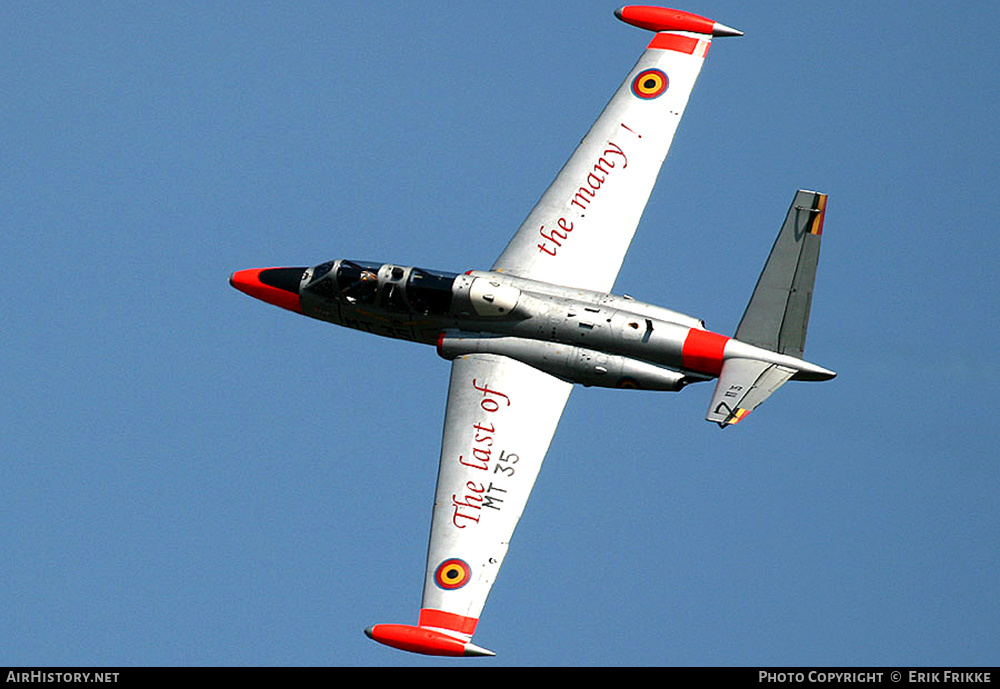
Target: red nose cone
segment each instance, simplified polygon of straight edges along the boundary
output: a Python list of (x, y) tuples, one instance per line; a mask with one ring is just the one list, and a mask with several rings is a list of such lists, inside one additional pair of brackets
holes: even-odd
[(230, 276), (230, 284), (238, 290), (263, 301), (302, 314), (298, 289), (301, 276), (305, 268), (258, 268), (236, 271)]

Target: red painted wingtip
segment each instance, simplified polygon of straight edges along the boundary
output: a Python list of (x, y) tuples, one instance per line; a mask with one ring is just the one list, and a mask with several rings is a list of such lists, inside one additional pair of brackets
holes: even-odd
[(493, 656), (493, 652), (470, 643), (435, 630), (417, 626), (397, 624), (377, 624), (365, 630), (365, 634), (370, 638), (385, 645), (402, 650), (426, 655), (455, 657), (472, 656)]
[(285, 288), (265, 283), (261, 278), (262, 272), (275, 270), (286, 271), (294, 269), (257, 268), (237, 271), (230, 276), (230, 284), (239, 291), (266, 302), (298, 313), (302, 313), (299, 295), (297, 291), (291, 291), (292, 283)]
[(643, 29), (659, 32), (664, 31), (683, 31), (719, 37), (726, 36), (742, 36), (742, 32), (707, 18), (688, 12), (656, 6), (635, 5), (622, 7), (614, 12), (620, 20)]

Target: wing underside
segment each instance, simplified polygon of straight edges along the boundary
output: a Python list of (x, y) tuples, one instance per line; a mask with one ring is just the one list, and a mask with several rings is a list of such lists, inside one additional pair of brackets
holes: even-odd
[(458, 358), (453, 362), (434, 510), (422, 607), (477, 620), (505, 555), (511, 535), (523, 511), (573, 385), (517, 361), (496, 355), (479, 354)]
[(495, 271), (561, 285), (608, 292), (613, 286), (708, 51), (712, 35), (677, 31), (660, 31), (654, 37), (593, 126), (492, 267)]
[(487, 597), (506, 554), (510, 539), (523, 511), (572, 388), (570, 384), (517, 361), (499, 355), (475, 354), (455, 358), (452, 367), (421, 609), (417, 628), (404, 625), (377, 625), (368, 631), (374, 639), (408, 650), (449, 655), (469, 655), (490, 653), (469, 644)]

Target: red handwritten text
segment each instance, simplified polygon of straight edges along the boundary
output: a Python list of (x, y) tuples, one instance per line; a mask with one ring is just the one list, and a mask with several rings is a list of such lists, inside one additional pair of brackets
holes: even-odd
[[(606, 148), (593, 165), (584, 180), (584, 184), (580, 185), (569, 203), (585, 211), (597, 196), (615, 170), (628, 168), (628, 159), (623, 149), (613, 141), (609, 141)], [(543, 240), (537, 244), (538, 251), (550, 256), (556, 256), (560, 247), (569, 239), (574, 228), (573, 222), (561, 217), (556, 221), (557, 229), (546, 230), (545, 224), (539, 228), (538, 233)]]
[[(486, 491), (495, 490), (491, 483), (488, 489), (483, 483), (471, 480), (466, 482), (462, 494), (454, 493), (451, 498), (453, 513), (452, 522), (455, 527), (464, 529), (470, 524), (478, 524)], [(489, 471), (491, 465), (496, 429), (494, 422), (484, 420), (472, 424), (472, 446), (470, 455), (459, 455), (458, 462), (469, 469)], [(476, 379), (472, 379), (472, 386), (479, 394), (478, 403), (483, 412), (491, 415), (512, 405), (510, 397), (486, 383), (481, 383)], [(503, 451), (499, 456), (506, 461)]]

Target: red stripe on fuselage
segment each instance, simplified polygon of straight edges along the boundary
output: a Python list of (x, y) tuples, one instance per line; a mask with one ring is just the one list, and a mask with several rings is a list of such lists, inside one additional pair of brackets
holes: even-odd
[(730, 338), (710, 331), (690, 329), (682, 347), (682, 366), (687, 369), (699, 372), (717, 375), (721, 372), (725, 347)]

